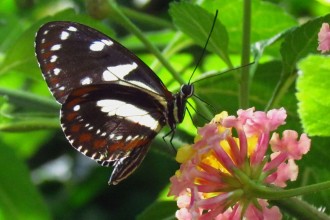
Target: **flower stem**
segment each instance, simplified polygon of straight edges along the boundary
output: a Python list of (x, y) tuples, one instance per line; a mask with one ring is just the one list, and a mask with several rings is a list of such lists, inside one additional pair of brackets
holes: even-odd
[(252, 194), (256, 197), (264, 199), (268, 199), (275, 200), (284, 199), (296, 196), (300, 196), (305, 194), (314, 193), (318, 191), (320, 191), (330, 189), (330, 181), (328, 181), (311, 185), (301, 187), (297, 188), (284, 190), (285, 189), (267, 187), (263, 185), (261, 185), (252, 180), (244, 173), (240, 170), (236, 169), (234, 171), (246, 188), (247, 189), (248, 189), (250, 194)]
[(316, 193), (314, 192), (330, 189), (330, 181), (326, 181), (326, 182), (319, 183), (311, 185), (301, 187), (293, 189), (281, 190), (283, 189), (275, 189), (267, 187), (257, 185), (253, 183), (254, 185), (254, 192), (258, 197), (266, 199), (283, 199), (292, 197), (296, 196), (300, 196), (305, 194)]
[[(250, 51), (250, 45), (251, 13), (251, 0), (244, 0), (244, 4), (243, 25), (242, 48), (241, 65), (242, 66), (246, 65), (249, 63)], [(239, 96), (240, 108), (244, 108), (242, 109), (248, 108), (249, 104), (249, 68), (242, 68), (241, 72), (240, 83), (240, 94)]]
[(313, 206), (312, 206), (304, 201), (297, 198), (288, 198), (290, 199), (276, 200), (271, 201), (271, 203), (278, 206), (283, 210), (284, 210), (289, 213), (290, 213), (290, 215), (294, 216), (298, 219), (319, 220), (328, 220), (330, 219), (329, 215), (328, 217), (324, 212), (318, 210)]
[(296, 74), (292, 74), (288, 76), (284, 77), (284, 76), (283, 72), (281, 78), (276, 87), (271, 98), (268, 103), (266, 107), (265, 111), (267, 111), (275, 106), (277, 106), (279, 102), (284, 95), (292, 84), (293, 83), (295, 82), (297, 76)]
[(300, 219), (316, 219), (329, 220), (330, 217), (315, 208), (311, 205), (303, 201), (293, 197), (316, 192), (319, 191), (330, 189), (330, 181), (325, 182), (292, 189), (285, 190), (278, 188), (273, 188), (264, 186), (257, 183), (252, 180), (243, 172), (241, 170), (235, 169), (235, 173), (245, 187), (244, 188), (245, 193), (253, 195), (253, 197), (270, 200), (275, 204), (280, 206)]

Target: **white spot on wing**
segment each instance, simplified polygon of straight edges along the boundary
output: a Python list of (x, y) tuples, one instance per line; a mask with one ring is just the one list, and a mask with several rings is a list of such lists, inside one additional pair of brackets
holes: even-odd
[(137, 135), (133, 137), (132, 140), (137, 140), (135, 139), (139, 138), (139, 135)]
[(64, 40), (68, 39), (69, 35), (71, 34), (67, 33), (69, 32), (63, 31), (60, 36), (61, 41), (62, 40)]
[(50, 49), (52, 51), (56, 51), (60, 49), (61, 49), (61, 44), (57, 44), (53, 45)]
[(114, 43), (113, 42), (109, 40), (104, 39), (99, 41), (95, 41), (90, 45), (89, 49), (90, 47), (90, 50), (95, 51), (101, 51), (103, 50), (105, 46), (110, 46)]
[(50, 59), (50, 63), (51, 61), (53, 63), (54, 61), (55, 63), (58, 58), (58, 56), (54, 55), (52, 55)]
[(116, 140), (120, 140), (124, 137), (121, 135), (119, 135), (115, 137)]
[(108, 81), (115, 81), (119, 79), (108, 70), (105, 70), (103, 73), (103, 80)]
[(139, 66), (134, 62), (131, 64), (126, 64), (115, 66), (109, 66), (103, 73), (103, 80), (108, 81), (115, 81), (119, 79), (122, 79), (132, 71), (136, 69)]
[(80, 105), (75, 105), (73, 109), (75, 111), (79, 111), (80, 109)]
[(126, 141), (130, 141), (132, 138), (131, 134), (130, 136), (129, 134), (126, 138)]
[(133, 105), (121, 101), (115, 100), (111, 100), (107, 99), (105, 100), (101, 100), (97, 102), (97, 106), (101, 107), (101, 111), (107, 113), (109, 117), (110, 116), (116, 116), (123, 117), (128, 120), (134, 123), (138, 123), (139, 124), (150, 128), (150, 129), (158, 131), (160, 129), (159, 124), (159, 122), (155, 119), (146, 111)]
[(99, 41), (95, 41), (90, 45), (89, 49), (93, 51), (102, 51), (105, 46), (105, 44), (103, 42)]
[[(107, 67), (107, 70), (104, 71), (102, 76), (104, 81), (117, 81), (121, 79), (123, 80), (125, 76), (129, 75), (129, 73), (137, 68), (139, 66), (134, 62), (131, 64), (126, 64), (115, 66), (110, 67), (112, 66)], [(130, 83), (153, 92), (158, 93), (154, 89), (150, 87), (146, 84), (139, 81), (129, 80)]]
[(57, 68), (54, 68), (53, 71), (54, 75), (58, 75), (60, 73), (61, 69)]
[(86, 77), (80, 81), (81, 85), (87, 85), (92, 83), (92, 79), (90, 77)]
[(69, 31), (76, 32), (78, 30), (76, 29), (78, 28), (71, 26), (66, 29)]
[(108, 39), (104, 39), (100, 41), (103, 42), (105, 45), (110, 46), (114, 43)]
[(134, 80), (130, 81), (130, 83), (136, 85), (140, 87), (151, 91), (157, 93), (157, 91), (150, 87), (148, 85), (138, 81), (132, 81)]

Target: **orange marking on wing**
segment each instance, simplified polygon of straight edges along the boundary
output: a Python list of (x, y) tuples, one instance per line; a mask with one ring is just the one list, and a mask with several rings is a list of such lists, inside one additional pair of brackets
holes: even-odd
[(74, 91), (73, 94), (75, 96), (81, 96), (92, 91), (96, 90), (98, 88), (95, 86), (89, 86), (87, 87), (82, 87), (78, 90)]
[(74, 124), (76, 125), (72, 125), (70, 129), (71, 132), (74, 133), (79, 132), (82, 126), (81, 124)]
[(103, 148), (106, 144), (107, 143), (106, 139), (97, 139), (99, 140), (95, 140), (93, 143), (93, 147), (96, 148)]
[(46, 42), (41, 44), (41, 49), (45, 49), (45, 50), (51, 47), (52, 45), (53, 47), (53, 43), (51, 42), (46, 41)]
[(49, 78), (49, 82), (53, 85), (57, 84), (58, 82), (59, 84), (59, 79), (56, 77), (51, 77), (53, 78)]
[(49, 63), (45, 64), (45, 69), (48, 70), (52, 70), (56, 67), (55, 64), (56, 63)]
[(122, 150), (120, 151), (124, 150), (123, 147), (125, 144), (125, 142), (124, 141), (120, 141), (120, 142), (115, 143), (109, 146), (108, 147), (108, 152), (111, 153), (112, 153), (118, 150)]
[(79, 141), (80, 143), (84, 142), (88, 142), (91, 141), (92, 137), (93, 136), (89, 133), (84, 133), (80, 135), (79, 136)]
[(67, 115), (66, 116), (66, 120), (71, 121), (77, 117), (78, 115), (78, 113), (76, 112), (72, 112)]
[[(42, 58), (48, 59), (53, 53), (52, 53), (49, 51), (42, 53)], [(41, 49), (42, 49), (42, 48), (41, 47)]]
[(132, 150), (137, 147), (145, 145), (148, 141), (144, 139), (137, 139), (132, 141), (131, 141), (125, 144), (125, 150), (130, 151), (128, 150)]
[(70, 101), (67, 105), (66, 107), (70, 109), (71, 109), (78, 104), (84, 99), (81, 98), (75, 98), (71, 100)]

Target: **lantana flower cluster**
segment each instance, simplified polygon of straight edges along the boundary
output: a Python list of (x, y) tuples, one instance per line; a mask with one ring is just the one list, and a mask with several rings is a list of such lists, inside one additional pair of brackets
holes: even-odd
[(310, 140), (306, 134), (302, 134), (299, 139), (297, 132), (292, 130), (286, 130), (280, 135), (274, 131), (281, 125), (285, 124), (286, 112), (284, 108), (271, 110), (267, 112), (254, 111), (254, 107), (246, 110), (238, 110), (237, 117), (229, 115), (225, 112), (218, 115), (208, 124), (198, 130), (198, 134), (192, 146), (185, 146), (178, 150), (177, 159), (181, 164), (180, 168), (170, 180), (171, 184), (169, 195), (175, 196), (179, 209), (176, 213), (176, 217), (183, 220), (198, 219), (202, 220), (217, 219), (264, 219), (282, 219), (282, 214), (277, 206), (270, 207), (268, 201), (255, 193), (252, 186), (257, 186), (273, 188), (282, 188), (286, 186), (287, 182), (296, 180), (298, 172), (298, 167), (295, 162), (310, 150)]

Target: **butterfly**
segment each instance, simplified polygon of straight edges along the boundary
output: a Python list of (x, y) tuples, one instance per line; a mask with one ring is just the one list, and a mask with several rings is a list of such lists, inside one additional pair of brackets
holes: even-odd
[(36, 34), (35, 47), (36, 56), (44, 78), (52, 94), (61, 106), (60, 114), (61, 126), (66, 138), (75, 149), (94, 160), (103, 166), (114, 166), (113, 170), (108, 183), (115, 185), (130, 175), (140, 165), (148, 151), (151, 143), (154, 138), (160, 131), (163, 126), (168, 125), (171, 130), (172, 138), (177, 124), (182, 122), (185, 114), (187, 99), (193, 95), (194, 89), (192, 84), (184, 84), (178, 93), (173, 94), (169, 91), (157, 75), (142, 61), (135, 55), (115, 40), (92, 28), (79, 23), (60, 21), (55, 21), (43, 25)]

